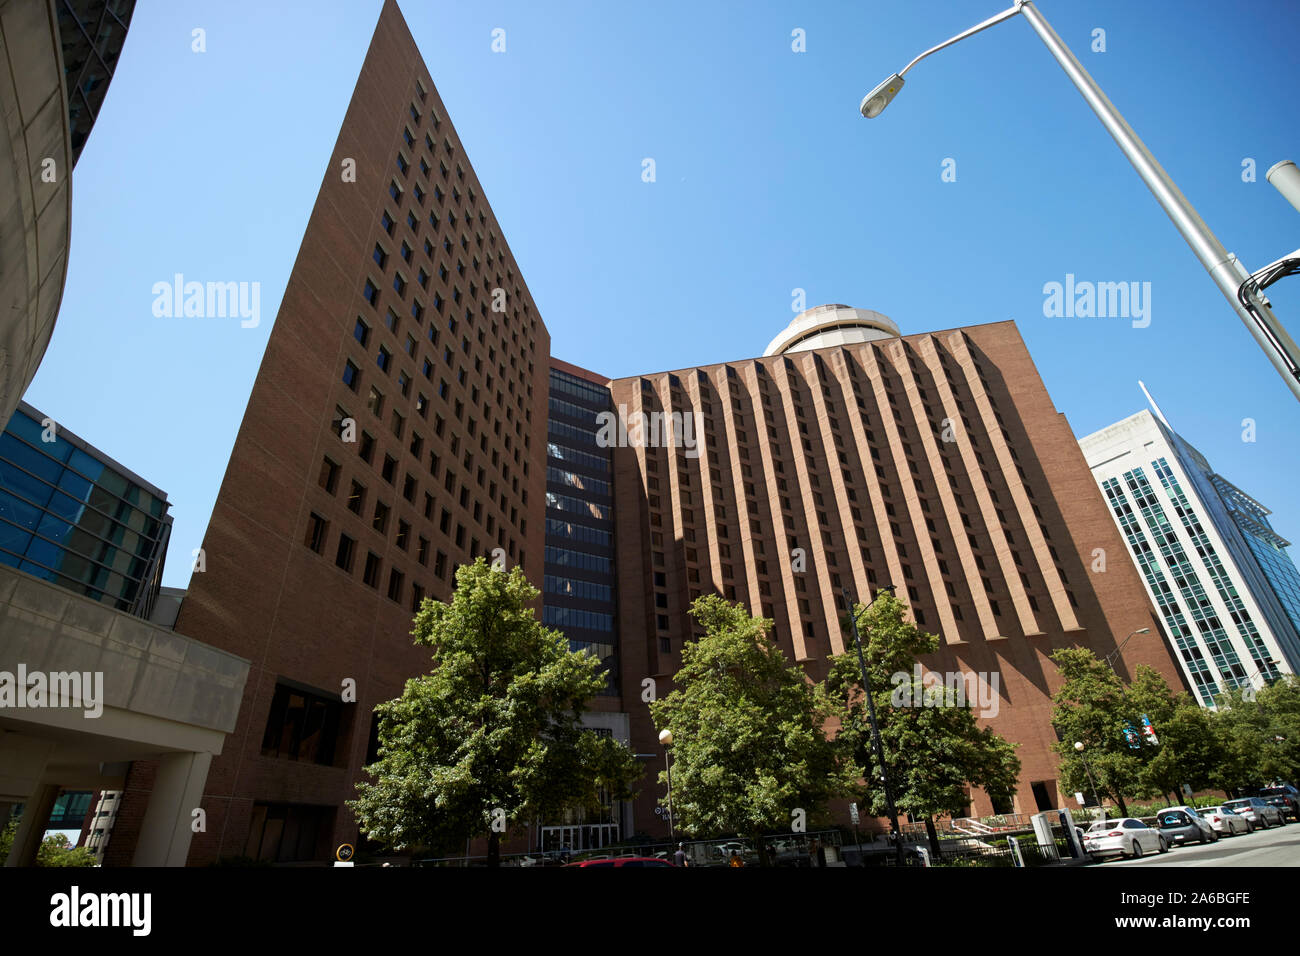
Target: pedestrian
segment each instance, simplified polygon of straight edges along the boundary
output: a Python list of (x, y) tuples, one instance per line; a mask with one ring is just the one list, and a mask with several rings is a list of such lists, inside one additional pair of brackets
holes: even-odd
[(679, 843), (676, 851), (674, 855), (674, 864), (679, 867), (689, 867), (689, 862), (684, 847), (684, 843)]
[(743, 867), (744, 865), (743, 861), (738, 852), (734, 848), (731, 852), (730, 860), (728, 865), (731, 867)]

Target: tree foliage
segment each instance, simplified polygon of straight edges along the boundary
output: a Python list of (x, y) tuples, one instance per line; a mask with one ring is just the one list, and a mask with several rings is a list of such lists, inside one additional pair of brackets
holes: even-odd
[[(969, 788), (976, 785), (991, 793), (1014, 794), (1021, 766), (1013, 745), (986, 727), (980, 727), (970, 700), (936, 693), (917, 678), (915, 666), (921, 656), (938, 650), (939, 637), (922, 631), (905, 618), (906, 605), (886, 592), (880, 592), (869, 607), (854, 606), (867, 672), (872, 689), (886, 771), (897, 812), (925, 819), (936, 853), (938, 849), (933, 823), (934, 816), (962, 814), (970, 803)], [(850, 649), (832, 659), (824, 691), (842, 722), (835, 743), (863, 774), (858, 792), (869, 813), (883, 818), (888, 811), (879, 766), (874, 753), (858, 656), (850, 634), (845, 636)]]
[[(757, 838), (766, 831), (790, 828), (795, 814), (801, 810), (810, 823), (823, 815), (829, 800), (845, 791), (853, 776), (826, 735), (828, 709), (801, 668), (789, 663), (769, 635), (771, 620), (751, 617), (742, 605), (731, 605), (715, 594), (696, 599), (690, 612), (705, 629), (705, 636), (683, 646), (681, 668), (674, 677), (676, 689), (650, 706), (655, 726), (672, 732), (672, 811), (677, 831), (693, 835), (744, 834)], [(760, 860), (765, 862), (763, 843), (759, 840)], [(667, 783), (667, 774), (660, 772), (661, 786)]]
[(602, 790), (611, 799), (631, 798), (631, 784), (644, 770), (626, 745), (581, 726), (580, 718), (591, 698), (605, 686), (599, 660), (585, 652), (572, 652), (561, 632), (543, 627), (529, 606), (539, 595), (520, 569), (499, 572), (480, 558), (457, 569), (455, 591), (449, 604), (425, 599), (413, 623), (414, 643), (432, 648), (432, 673), (408, 681), (402, 696), (379, 706), (379, 760), (365, 769), (373, 780), (357, 784), (359, 797), (350, 803), (363, 833), (390, 848), (450, 851), (472, 837), (488, 836), (490, 865), (498, 863), (501, 835), (534, 819), (552, 819), (568, 808), (598, 809)]
[(1300, 678), (1287, 676), (1261, 689), (1240, 688), (1223, 695), (1216, 700), (1217, 710), (1210, 718), (1221, 750), (1221, 760), (1213, 776), (1215, 786), (1232, 791), (1274, 782), (1294, 782), (1300, 779)]
[[(1126, 816), (1128, 797), (1168, 796), (1178, 801), (1183, 784), (1199, 790), (1211, 786), (1225, 753), (1214, 729), (1211, 716), (1186, 692), (1174, 693), (1158, 670), (1139, 664), (1130, 685), (1124, 685), (1110, 666), (1089, 649), (1076, 647), (1058, 650), (1052, 657), (1065, 681), (1054, 697), (1053, 723), (1061, 739), (1053, 748), (1062, 757), (1059, 770), (1062, 787), (1067, 791), (1091, 792), (1089, 769), (1100, 796), (1109, 796)], [(1143, 730), (1143, 716), (1149, 720), (1156, 736), (1154, 742)], [(1081, 753), (1074, 747), (1078, 741), (1085, 745)]]

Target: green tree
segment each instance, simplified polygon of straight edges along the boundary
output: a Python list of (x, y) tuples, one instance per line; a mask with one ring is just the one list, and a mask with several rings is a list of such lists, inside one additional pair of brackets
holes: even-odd
[(451, 603), (425, 599), (414, 621), (414, 643), (433, 648), (433, 672), (408, 681), (402, 697), (380, 705), (378, 761), (366, 768), (373, 781), (357, 783), (358, 799), (349, 802), (365, 835), (395, 849), (426, 848), (443, 853), (476, 836), (488, 836), (488, 865), (499, 866), (500, 836), (535, 818), (552, 818), (569, 808), (599, 809), (602, 792), (611, 799), (627, 799), (643, 768), (625, 745), (581, 726), (580, 716), (605, 683), (600, 662), (585, 652), (572, 652), (562, 634), (542, 626), (529, 605), (540, 595), (520, 569), (499, 572), (481, 558), (458, 569)]
[(1286, 676), (1260, 690), (1250, 687), (1234, 689), (1216, 699), (1217, 710), (1210, 717), (1215, 737), (1222, 750), (1220, 764), (1212, 775), (1214, 785), (1231, 792), (1276, 781), (1294, 782), (1300, 775), (1300, 678)]
[[(1013, 744), (978, 723), (971, 701), (926, 688), (914, 671), (919, 657), (937, 651), (940, 638), (921, 630), (905, 618), (906, 604), (883, 591), (869, 607), (854, 606), (868, 677), (871, 685), (888, 779), (897, 811), (924, 820), (934, 854), (941, 852), (933, 817), (961, 814), (969, 804), (969, 786), (979, 786), (992, 793), (1014, 794), (1021, 766)], [(872, 744), (858, 655), (846, 626), (847, 652), (832, 658), (824, 689), (834, 712), (842, 718), (836, 744), (861, 773), (860, 795), (870, 813), (881, 818), (888, 813), (883, 787), (872, 785), (882, 776)]]
[(1184, 802), (1180, 787), (1185, 784), (1196, 790), (1210, 787), (1217, 769), (1223, 762), (1224, 749), (1212, 726), (1209, 713), (1185, 692), (1175, 694), (1157, 670), (1140, 664), (1126, 692), (1129, 712), (1149, 717), (1158, 742), (1154, 746), (1143, 736), (1141, 753), (1145, 759), (1137, 791), (1140, 796), (1169, 795), (1175, 804)]
[(705, 629), (705, 636), (683, 646), (681, 668), (673, 678), (677, 689), (649, 706), (656, 727), (672, 732), (672, 811), (677, 830), (692, 835), (743, 834), (755, 840), (761, 865), (768, 865), (763, 833), (790, 827), (800, 810), (809, 823), (824, 818), (829, 800), (845, 792), (855, 774), (843, 763), (825, 731), (828, 710), (801, 668), (790, 664), (769, 636), (771, 620), (751, 617), (742, 604), (732, 605), (716, 595), (705, 595), (694, 602), (690, 612)]
[[(1052, 723), (1061, 739), (1052, 748), (1060, 757), (1059, 775), (1063, 790), (1090, 792), (1094, 780), (1099, 797), (1108, 796), (1119, 806), (1121, 815), (1128, 816), (1126, 797), (1143, 789), (1141, 751), (1132, 749), (1126, 737), (1126, 726), (1137, 727), (1136, 715), (1130, 712), (1123, 685), (1113, 670), (1086, 647), (1061, 648), (1050, 656), (1065, 680), (1053, 697), (1054, 706)], [(1084, 743), (1083, 753), (1076, 751), (1075, 742)]]
[[(38, 849), (36, 865), (43, 867), (92, 867), (98, 865), (94, 854), (87, 848), (70, 846), (68, 839), (63, 833), (53, 833), (44, 837)], [(18, 818), (11, 818), (0, 833), (0, 866), (9, 857), (20, 821)]]

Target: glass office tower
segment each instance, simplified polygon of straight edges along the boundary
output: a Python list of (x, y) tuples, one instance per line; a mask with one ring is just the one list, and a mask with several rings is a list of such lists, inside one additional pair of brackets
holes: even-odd
[(0, 562), (138, 616), (148, 618), (158, 595), (172, 520), (166, 495), (25, 403), (20, 403), (0, 438)]
[(573, 650), (587, 649), (605, 664), (608, 681), (605, 693), (616, 696), (618, 676), (616, 625), (617, 621), (611, 460), (610, 449), (597, 446), (597, 415), (612, 408), (607, 387), (552, 366), (548, 404), (546, 524), (543, 599), (545, 624), (564, 631)]

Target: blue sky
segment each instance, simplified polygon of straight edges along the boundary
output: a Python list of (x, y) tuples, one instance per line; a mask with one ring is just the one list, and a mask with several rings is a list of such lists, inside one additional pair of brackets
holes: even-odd
[[(886, 313), (906, 334), (1014, 318), (1056, 405), (1081, 437), (1145, 407), (1136, 380), (1144, 379), (1174, 426), (1225, 475), (1272, 507), (1278, 532), (1300, 540), (1300, 508), (1293, 496), (1298, 405), (1165, 216), (1026, 22), (1017, 17), (918, 64), (896, 102), (877, 120), (860, 118), (860, 97), (918, 53), (1000, 10), (1004, 0), (909, 0), (905, 2), (402, 3), (403, 11), (552, 336), (553, 355), (614, 377), (755, 356), (792, 317), (792, 290), (804, 289), (808, 306), (835, 301)], [(255, 3), (139, 3), (116, 76), (74, 176), (72, 250), (63, 304), (50, 349), (25, 399), (169, 493), (175, 520), (166, 584), (186, 585), (281, 296), (381, 6), (378, 0)], [(1300, 158), (1295, 38), (1300, 32), (1300, 6), (1288, 0), (1040, 2), (1041, 9), (1229, 249), (1253, 270), (1300, 246), (1300, 217), (1263, 178), (1275, 161)], [(152, 285), (179, 272), (194, 280), (260, 282), (262, 324), (247, 330), (235, 319), (154, 318)], [(1129, 318), (1045, 318), (1043, 286), (1070, 274), (1083, 281), (1150, 283), (1150, 325), (1136, 329)], [(1300, 277), (1270, 289), (1275, 310), (1300, 338)], [(191, 51), (193, 29), (206, 30), (206, 53)], [(493, 28), (505, 29), (506, 52), (491, 51)], [(642, 182), (642, 159), (655, 159), (656, 182)], [(793, 30), (804, 30), (807, 52), (792, 52)], [(1106, 52), (1091, 52), (1095, 29), (1105, 30)], [(1256, 163), (1256, 182), (1242, 182), (1245, 159)], [(1255, 421), (1255, 442), (1241, 440), (1246, 418)], [(955, 161), (956, 181), (943, 182), (944, 160)]]

